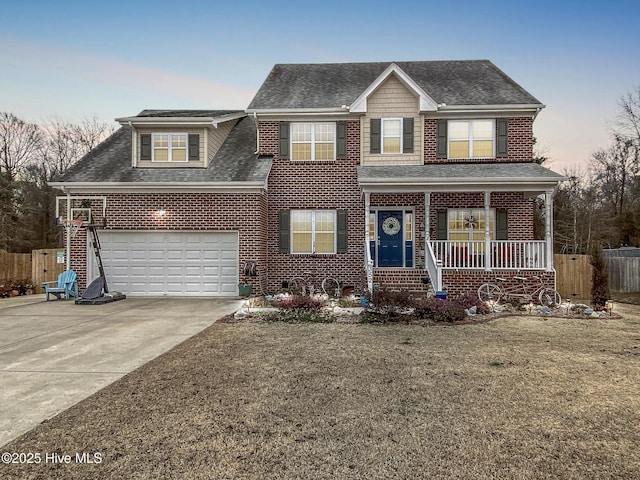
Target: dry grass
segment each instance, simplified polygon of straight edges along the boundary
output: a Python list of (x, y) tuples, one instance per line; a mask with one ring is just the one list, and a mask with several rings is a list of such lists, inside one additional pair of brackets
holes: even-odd
[(101, 452), (104, 461), (98, 465), (56, 465), (0, 466), (0, 478), (73, 478), (362, 479), (462, 478), (467, 479), (640, 479), (640, 318), (626, 316), (622, 319), (602, 320), (503, 318), (485, 324), (450, 327), (352, 325), (218, 324), (4, 447), (5, 452)]

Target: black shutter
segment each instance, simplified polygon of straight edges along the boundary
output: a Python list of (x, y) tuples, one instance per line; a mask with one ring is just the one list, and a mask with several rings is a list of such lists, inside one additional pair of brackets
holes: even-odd
[(448, 218), (446, 210), (442, 210), (437, 212), (436, 232), (436, 240), (448, 240)]
[(496, 209), (496, 240), (508, 240), (508, 213), (506, 209)]
[(279, 122), (279, 157), (282, 159), (287, 159), (290, 157), (289, 146), (289, 135), (290, 130), (289, 126), (289, 122)]
[(497, 136), (496, 157), (506, 157), (508, 154), (508, 122), (506, 119), (497, 120)]
[(447, 120), (437, 120), (437, 158), (447, 158)]
[(348, 253), (348, 245), (347, 236), (348, 231), (347, 226), (347, 210), (338, 210), (337, 213), (337, 253)]
[(403, 118), (403, 153), (414, 153), (414, 118)]
[(280, 210), (279, 213), (279, 253), (290, 253), (290, 210)]
[(336, 129), (336, 158), (345, 159), (347, 156), (347, 127), (346, 122), (342, 121), (337, 122)]
[(151, 134), (140, 134), (140, 143), (141, 149), (140, 160), (144, 160), (151, 161)]
[(188, 158), (189, 161), (200, 161), (200, 138), (199, 134), (188, 134), (188, 147), (189, 151)]
[(370, 119), (370, 153), (381, 153), (381, 119)]

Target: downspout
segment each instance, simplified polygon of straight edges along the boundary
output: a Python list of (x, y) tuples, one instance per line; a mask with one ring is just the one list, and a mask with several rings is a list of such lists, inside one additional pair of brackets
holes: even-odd
[(259, 133), (257, 115), (256, 111), (255, 113), (254, 111), (253, 116), (256, 128), (256, 151), (253, 153), (257, 156), (260, 152)]
[[(69, 228), (65, 228), (66, 252), (66, 271), (70, 270), (71, 239), (71, 234)], [(66, 218), (69, 219), (71, 218), (71, 195), (69, 191), (64, 187), (62, 187), (63, 192), (66, 192), (67, 197), (66, 206)]]
[(131, 129), (133, 131), (132, 140), (132, 167), (136, 168), (137, 164), (137, 131), (133, 125), (131, 121), (130, 122), (129, 120), (128, 125)]

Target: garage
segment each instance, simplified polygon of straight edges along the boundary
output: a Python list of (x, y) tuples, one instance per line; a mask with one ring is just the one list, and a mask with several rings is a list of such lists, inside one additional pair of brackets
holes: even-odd
[[(109, 289), (133, 296), (158, 296), (162, 295), (185, 296), (236, 296), (238, 292), (238, 232), (170, 231), (109, 231), (101, 230), (99, 234), (101, 252)], [(94, 279), (99, 275), (92, 250), (89, 245), (88, 258), (93, 260)]]

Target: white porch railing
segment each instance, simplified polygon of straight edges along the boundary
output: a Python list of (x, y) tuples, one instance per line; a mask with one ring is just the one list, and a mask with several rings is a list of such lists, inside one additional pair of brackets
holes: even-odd
[(430, 278), (434, 291), (442, 291), (442, 263), (437, 258), (430, 242), (426, 242), (425, 259), (425, 266)]
[(483, 241), (447, 241), (437, 240), (431, 242), (435, 259), (442, 262), (442, 268), (449, 269), (510, 269), (514, 270), (533, 269), (547, 269), (546, 246), (546, 241), (490, 241), (488, 256), (486, 249), (487, 243)]

